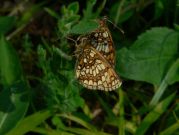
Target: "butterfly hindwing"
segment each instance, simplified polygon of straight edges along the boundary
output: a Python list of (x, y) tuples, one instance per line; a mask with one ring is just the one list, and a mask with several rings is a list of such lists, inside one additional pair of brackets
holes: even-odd
[(77, 60), (76, 67), (76, 77), (83, 86), (89, 89), (97, 89), (101, 90), (110, 91), (118, 88), (121, 84), (121, 82), (118, 76), (114, 70), (105, 58), (94, 48), (90, 45), (85, 45), (84, 49), (83, 47), (83, 52), (79, 56)]

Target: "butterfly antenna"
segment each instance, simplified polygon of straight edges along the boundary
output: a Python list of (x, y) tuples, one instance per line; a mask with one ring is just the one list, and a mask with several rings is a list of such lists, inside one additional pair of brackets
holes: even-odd
[(76, 46), (77, 42), (77, 41), (72, 38), (68, 37), (66, 37), (67, 39), (73, 41), (75, 44)]
[(104, 16), (103, 19), (104, 20), (109, 22), (110, 23), (116, 28), (124, 35), (124, 31), (115, 24), (110, 20), (109, 20), (107, 16)]

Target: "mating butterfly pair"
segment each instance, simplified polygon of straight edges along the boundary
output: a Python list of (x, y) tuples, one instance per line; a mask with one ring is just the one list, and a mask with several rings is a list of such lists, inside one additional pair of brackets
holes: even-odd
[(76, 71), (76, 77), (80, 83), (81, 84), (85, 87), (89, 89), (93, 89), (109, 91), (114, 90), (120, 87), (122, 82), (121, 81), (114, 69), (115, 63), (115, 51), (112, 39), (112, 37), (108, 28), (106, 24), (106, 19), (101, 19), (103, 20), (99, 20), (99, 26), (96, 30), (91, 32), (86, 35), (83, 35), (78, 38), (79, 43), (77, 46), (76, 54), (77, 58), (75, 73)]

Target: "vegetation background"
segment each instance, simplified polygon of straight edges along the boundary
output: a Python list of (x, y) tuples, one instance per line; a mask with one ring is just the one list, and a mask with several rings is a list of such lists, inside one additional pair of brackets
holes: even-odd
[[(179, 86), (179, 48), (179, 0), (106, 0), (91, 0), (85, 1), (81, 0), (75, 1), (46, 0), (42, 1), (32, 0), (8, 0), (1, 1), (0, 8), (0, 135), (97, 135), (155, 135), (179, 135), (179, 96), (178, 92)], [(106, 15), (113, 24), (107, 23), (112, 34), (116, 50), (116, 72), (119, 74), (123, 81), (122, 87), (116, 91), (108, 92), (87, 90), (78, 84), (74, 76), (75, 65), (74, 48), (74, 43), (68, 40), (67, 37), (75, 39), (81, 34), (85, 34), (96, 28), (96, 24), (92, 21), (101, 18)], [(123, 29), (124, 34), (117, 28)]]

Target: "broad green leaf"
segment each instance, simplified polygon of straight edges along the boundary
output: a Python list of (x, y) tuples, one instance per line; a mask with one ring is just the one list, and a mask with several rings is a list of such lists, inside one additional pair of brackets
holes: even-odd
[(12, 47), (8, 41), (7, 42), (3, 36), (1, 36), (0, 43), (0, 74), (1, 80), (3, 85), (8, 85), (8, 86), (13, 84), (13, 83), (18, 81), (18, 80), (22, 79), (22, 70), (20, 64), (20, 62), (15, 51)]
[(43, 111), (37, 112), (27, 117), (20, 121), (16, 127), (6, 134), (7, 135), (23, 135), (28, 132), (32, 130), (42, 123), (48, 118), (52, 115), (51, 114), (49, 110), (47, 110)]
[(152, 28), (152, 29), (141, 35), (138, 39), (129, 49), (125, 48), (124, 48), (117, 52), (117, 57), (119, 60), (117, 64), (117, 69), (119, 69), (120, 73), (120, 75), (126, 78), (127, 78), (140, 81), (145, 81), (152, 84), (159, 86), (166, 72), (170, 67), (173, 62), (177, 59), (178, 53), (179, 35), (176, 31), (166, 28)]
[(1, 82), (0, 82), (3, 87), (3, 89), (0, 94), (0, 134), (4, 134), (14, 127), (17, 123), (25, 114), (29, 103), (28, 92), (28, 88), (27, 84), (23, 78), (21, 67), (19, 60), (15, 51), (13, 47), (7, 42), (3, 36), (2, 36), (0, 40), (0, 74)]
[(171, 102), (175, 95), (175, 93), (169, 96), (158, 104), (157, 104), (155, 108), (154, 108), (148, 113), (140, 124), (138, 128), (137, 127), (136, 135), (141, 135), (145, 134), (145, 133), (152, 124), (167, 110), (167, 108)]
[(15, 17), (9, 16), (0, 16), (0, 35), (6, 34), (13, 26), (15, 22)]

